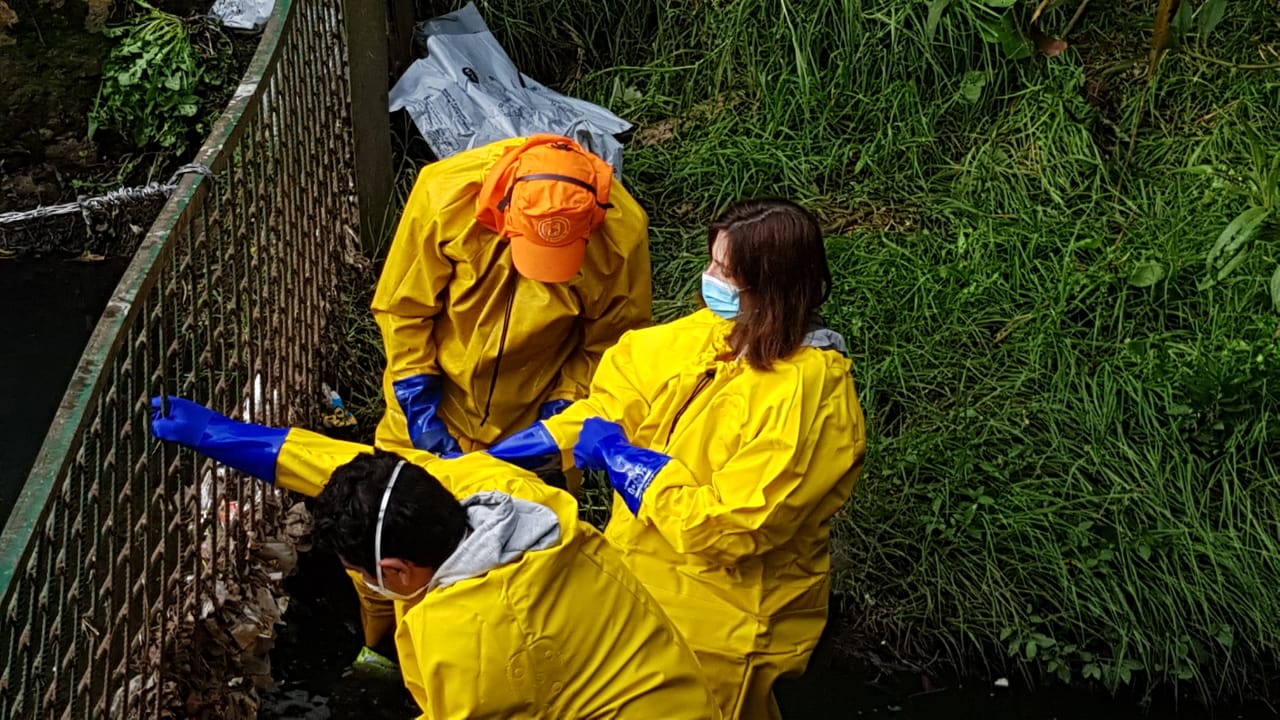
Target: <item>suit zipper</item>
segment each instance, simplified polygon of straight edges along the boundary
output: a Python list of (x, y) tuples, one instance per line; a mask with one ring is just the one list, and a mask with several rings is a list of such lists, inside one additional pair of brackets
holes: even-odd
[(673, 437), (677, 424), (693, 402), (710, 384), (715, 377), (715, 370), (709, 369), (700, 377), (693, 390), (690, 396), (676, 414), (670, 426), (665, 446), (669, 446)]
[(492, 402), (499, 376), (501, 363), (505, 349), (516, 293), (518, 289), (519, 277), (515, 276), (506, 306), (498, 351), (495, 361), (489, 390), (485, 405), (483, 416), (480, 423), (480, 427), (485, 426), (490, 416)]

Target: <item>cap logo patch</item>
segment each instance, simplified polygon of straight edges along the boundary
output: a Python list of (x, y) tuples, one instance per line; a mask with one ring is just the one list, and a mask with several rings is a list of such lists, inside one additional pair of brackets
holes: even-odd
[(563, 241), (570, 231), (571, 228), (568, 220), (562, 217), (551, 217), (539, 221), (536, 227), (539, 237), (545, 241), (553, 243)]

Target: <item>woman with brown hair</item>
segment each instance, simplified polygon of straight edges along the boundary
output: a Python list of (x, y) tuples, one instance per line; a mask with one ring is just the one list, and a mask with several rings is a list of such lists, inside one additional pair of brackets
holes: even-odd
[(712, 224), (707, 237), (711, 261), (701, 285), (707, 308), (665, 325), (628, 332), (602, 358), (587, 396), (556, 417), (537, 423), (488, 451), (517, 465), (542, 461), (547, 455), (571, 452), (577, 467), (606, 471), (617, 493), (606, 535), (687, 639), (705, 669), (725, 718), (779, 718), (772, 691), (777, 678), (802, 674), (827, 620), (830, 520), (850, 497), (865, 454), (865, 427), (842, 337), (822, 325), (817, 313), (830, 292), (831, 280), (819, 224), (810, 212), (787, 200), (761, 199), (735, 203)]

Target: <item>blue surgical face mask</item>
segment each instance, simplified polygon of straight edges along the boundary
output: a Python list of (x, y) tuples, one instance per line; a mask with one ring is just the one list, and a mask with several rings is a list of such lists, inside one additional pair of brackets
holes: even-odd
[(734, 320), (740, 312), (740, 289), (733, 285), (721, 279), (704, 272), (702, 279), (701, 292), (708, 308), (721, 317), (727, 320)]

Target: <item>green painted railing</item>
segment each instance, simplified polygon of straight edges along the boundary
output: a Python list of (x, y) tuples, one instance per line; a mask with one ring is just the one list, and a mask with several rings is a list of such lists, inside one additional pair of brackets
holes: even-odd
[(339, 0), (280, 0), (243, 82), (196, 159), (213, 173), (185, 176), (137, 252), (93, 333), (32, 471), (0, 537), (0, 718), (70, 718), (187, 716), (188, 690), (221, 671), (202, 650), (226, 605), (266, 578), (258, 548), (283, 522), (282, 498), (272, 490), (157, 442), (149, 435), (150, 397), (163, 392), (194, 398), (236, 417), (277, 424), (306, 422), (305, 408), (318, 408), (321, 337), (345, 265), (356, 251), (359, 236), (343, 3)]

